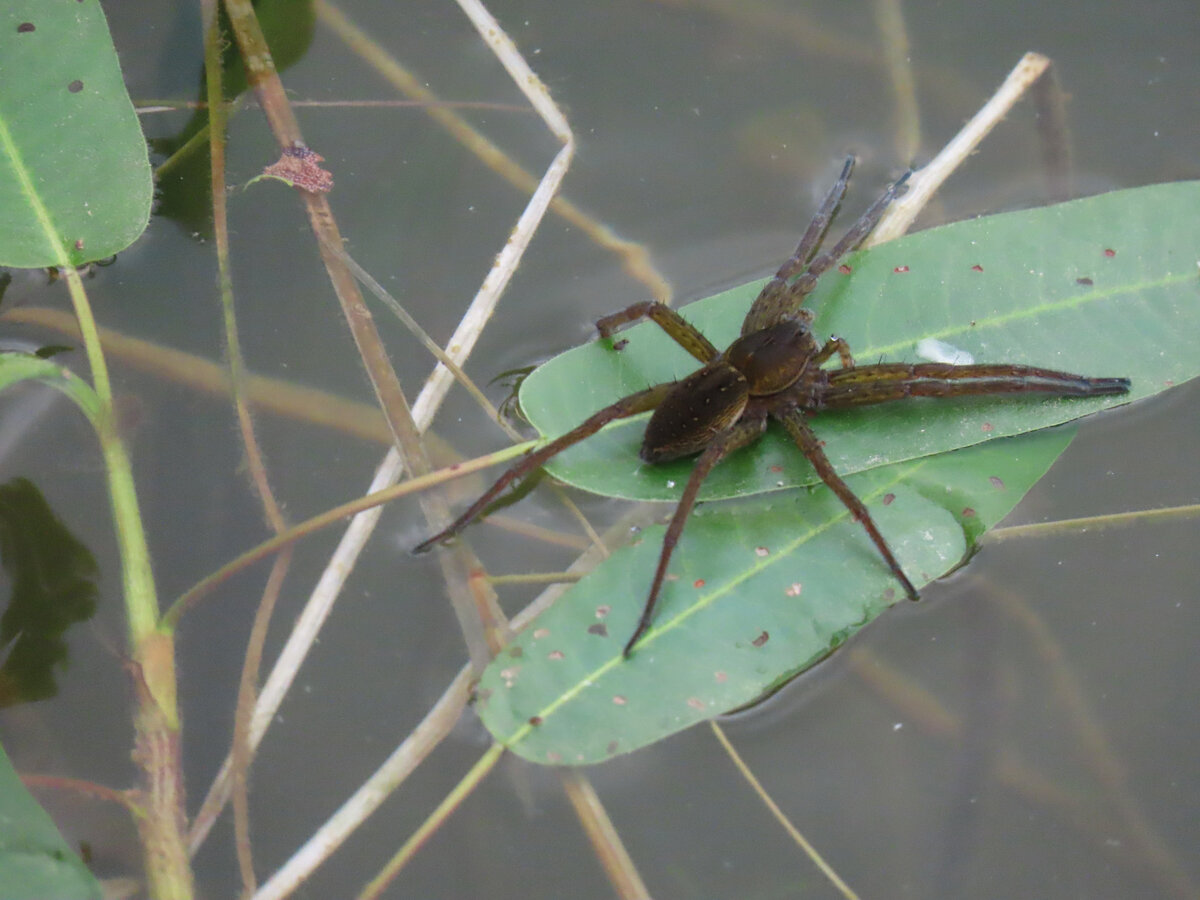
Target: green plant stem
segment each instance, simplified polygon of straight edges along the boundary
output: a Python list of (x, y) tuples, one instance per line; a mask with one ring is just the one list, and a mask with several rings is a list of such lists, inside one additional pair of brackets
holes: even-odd
[(499, 742), (492, 745), (402, 846), (383, 868), (364, 888), (357, 900), (376, 900), (406, 864), (449, 816), (483, 780), (503, 755), (505, 748)]
[(213, 589), (233, 575), (282, 548), (306, 536), (362, 511), (411, 493), (415, 493), (511, 459), (537, 446), (538, 441), (527, 441), (481, 457), (451, 466), (345, 503), (296, 525), (252, 548), (204, 578), (173, 602), (163, 617), (164, 627), (174, 628), (184, 613)]
[(62, 266), (82, 336), (100, 406), (92, 419), (103, 455), (121, 561), (130, 655), (134, 670), (136, 698), (134, 759), (143, 773), (144, 814), (137, 818), (144, 854), (149, 893), (154, 900), (189, 900), (193, 895), (193, 879), (186, 851), (180, 744), (180, 723), (177, 706), (173, 643), (170, 631), (160, 631), (155, 585), (130, 462), (117, 427), (110, 382), (95, 323), (80, 276), (73, 266)]
[(110, 380), (100, 344), (98, 331), (78, 272), (72, 266), (64, 266), (64, 272), (91, 370), (94, 389), (100, 401), (100, 411), (93, 421), (105, 461), (122, 564), (123, 583), (130, 642), (134, 646), (157, 627), (158, 612), (155, 588), (145, 536), (138, 507), (131, 465), (120, 438), (115, 420)]
[(550, 572), (548, 573), (520, 573), (504, 575), (488, 575), (486, 579), (488, 583), (494, 586), (513, 584), (571, 583), (579, 581), (583, 576), (579, 573), (565, 572)]
[(1035, 523), (1000, 527), (992, 530), (988, 536), (989, 541), (998, 541), (1019, 538), (1041, 537), (1051, 534), (1083, 533), (1092, 530), (1136, 524), (1161, 523), (1200, 517), (1200, 504), (1190, 504), (1182, 506), (1139, 510)]

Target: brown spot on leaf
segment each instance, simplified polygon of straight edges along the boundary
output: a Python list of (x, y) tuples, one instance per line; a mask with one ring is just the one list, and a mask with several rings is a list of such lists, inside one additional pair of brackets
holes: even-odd
[(34, 24), (30, 22), (23, 22), (18, 25), (17, 29), (18, 33), (29, 33), (35, 30)]
[(699, 589), (704, 587), (706, 583), (704, 579), (696, 579), (693, 583), (693, 587)]
[(704, 711), (706, 707), (705, 703), (697, 697), (691, 697), (686, 701), (688, 706), (699, 711)]
[(845, 264), (838, 265), (838, 270), (840, 274), (847, 275), (851, 274), (852, 270), (850, 266)]
[(728, 681), (728, 673), (722, 670), (718, 670), (718, 671), (714, 673), (714, 678), (717, 683), (724, 683)]
[(628, 701), (626, 697), (622, 695), (613, 695), (612, 701), (615, 705), (622, 706), (626, 705)]
[(559, 661), (565, 658), (565, 654), (560, 650), (555, 650), (548, 653), (548, 658), (553, 661)]
[(885, 494), (882, 500), (883, 505), (887, 506), (894, 502), (895, 498), (895, 494), (890, 492)]
[(765, 557), (769, 555), (769, 549), (764, 546), (757, 546), (754, 552), (757, 557)]
[(752, 640), (753, 647), (760, 648), (768, 642), (769, 638), (769, 633), (764, 630), (757, 637)]
[(985, 433), (989, 433), (994, 430), (994, 426), (991, 422), (986, 422), (981, 425), (981, 430)]
[(80, 251), (84, 249), (84, 243), (83, 239), (77, 239), (73, 245), (75, 250)]
[(801, 595), (802, 591), (802, 583), (798, 582), (794, 582), (785, 589), (785, 595), (791, 597), (796, 597)]
[(587, 633), (601, 637), (608, 637), (608, 632), (606, 624), (602, 623), (596, 623), (589, 626), (587, 630)]
[(982, 266), (978, 264), (975, 264), (971, 266), (972, 271), (979, 273), (981, 273), (984, 271)]
[(542, 717), (535, 715), (528, 720), (528, 723), (532, 726), (536, 727), (541, 725), (543, 721)]
[(78, 93), (82, 91), (84, 86), (81, 80), (76, 79), (68, 84), (68, 91), (72, 93)]
[(1116, 253), (1115, 249), (1110, 248), (1106, 248), (1103, 252), (1105, 257), (1110, 258), (1115, 257)]
[(971, 507), (965, 507), (962, 511), (961, 515), (965, 518), (971, 518), (975, 517), (977, 513), (975, 509)]
[(1093, 279), (1089, 277), (1081, 277), (1076, 279), (1076, 283), (1083, 286), (1092, 286), (1094, 283)]
[(895, 267), (893, 271), (898, 274), (903, 274), (909, 272), (909, 267), (906, 265), (901, 265)]
[(610, 755), (615, 754), (619, 747), (619, 742), (616, 740), (614, 740), (609, 742), (606, 746), (606, 752)]
[(997, 476), (990, 476), (989, 481), (993, 487), (999, 490), (1003, 490), (1005, 488), (1005, 484), (1001, 478)]
[(596, 608), (595, 615), (596, 619), (605, 619), (612, 609), (611, 605), (603, 604)]

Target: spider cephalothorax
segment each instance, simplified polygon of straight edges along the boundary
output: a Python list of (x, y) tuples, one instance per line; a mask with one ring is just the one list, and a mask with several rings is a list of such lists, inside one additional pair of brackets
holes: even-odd
[[(419, 552), (453, 536), (482, 513), (506, 487), (612, 421), (652, 410), (640, 452), (643, 461), (655, 463), (699, 455), (666, 532), (655, 575), (637, 627), (623, 649), (626, 656), (649, 627), (670, 559), (705, 477), (722, 458), (759, 438), (771, 418), (780, 422), (819, 475), (864, 527), (890, 569), (912, 600), (918, 595), (867, 510), (833, 468), (806, 419), (806, 414), (907, 398), (1038, 392), (1068, 396), (1096, 396), (1128, 392), (1127, 378), (1092, 378), (1028, 366), (1003, 364), (885, 363), (857, 366), (845, 341), (835, 337), (820, 345), (811, 332), (811, 314), (801, 306), (822, 273), (864, 241), (892, 199), (904, 190), (907, 174), (891, 185), (828, 252), (818, 253), (823, 237), (844, 194), (854, 161), (851, 156), (792, 255), (758, 294), (742, 325), (741, 334), (723, 353), (674, 310), (656, 301), (643, 301), (597, 322), (602, 339), (647, 317), (704, 365), (678, 382), (659, 384), (623, 398), (593, 414), (573, 430), (531, 452), (508, 470), (454, 523), (416, 548)], [(823, 368), (835, 354), (839, 359), (839, 368)]]

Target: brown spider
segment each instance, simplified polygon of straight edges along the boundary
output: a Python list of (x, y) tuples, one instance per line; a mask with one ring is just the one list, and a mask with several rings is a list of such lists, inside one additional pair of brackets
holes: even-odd
[[(639, 455), (649, 464), (700, 454), (666, 531), (658, 564), (639, 623), (623, 649), (626, 657), (652, 622), (655, 605), (671, 556), (705, 477), (722, 458), (758, 439), (772, 418), (780, 422), (819, 475), (863, 526), (911, 600), (918, 596), (865, 507), (835, 471), (806, 420), (806, 414), (907, 398), (1038, 392), (1057, 395), (1092, 396), (1127, 393), (1130, 383), (1127, 378), (1092, 378), (1029, 366), (1002, 364), (890, 363), (856, 366), (846, 342), (836, 336), (819, 346), (811, 331), (812, 313), (801, 307), (820, 275), (861, 244), (878, 222), (889, 202), (904, 190), (908, 173), (889, 186), (827, 254), (817, 252), (845, 191), (855, 159), (850, 156), (794, 252), (760, 292), (742, 324), (741, 335), (723, 353), (674, 310), (656, 301), (641, 302), (596, 322), (602, 338), (648, 317), (704, 366), (678, 382), (663, 383), (625, 397), (593, 414), (576, 428), (528, 454), (506, 472), (452, 525), (415, 548), (418, 553), (454, 536), (479, 515), (510, 484), (537, 469), (555, 455), (596, 432), (609, 422), (652, 410)], [(836, 354), (841, 368), (825, 369), (823, 364)]]

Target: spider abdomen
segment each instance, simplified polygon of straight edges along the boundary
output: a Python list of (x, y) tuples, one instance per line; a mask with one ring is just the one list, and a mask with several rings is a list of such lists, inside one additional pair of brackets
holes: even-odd
[(806, 323), (796, 319), (786, 319), (736, 339), (722, 355), (728, 364), (744, 375), (751, 395), (762, 396), (778, 393), (793, 384), (803, 373), (811, 356), (818, 348)]
[(735, 423), (742, 414), (750, 397), (749, 383), (743, 374), (726, 362), (717, 361), (702, 368), (678, 382), (654, 412), (647, 425), (639, 456), (646, 462), (659, 463), (692, 455), (706, 448), (715, 436)]

